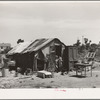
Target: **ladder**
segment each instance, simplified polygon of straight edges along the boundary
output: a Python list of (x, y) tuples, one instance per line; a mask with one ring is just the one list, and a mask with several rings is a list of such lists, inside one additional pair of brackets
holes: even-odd
[(86, 56), (85, 57), (86, 59), (90, 59), (93, 60), (96, 54), (96, 52), (88, 52)]

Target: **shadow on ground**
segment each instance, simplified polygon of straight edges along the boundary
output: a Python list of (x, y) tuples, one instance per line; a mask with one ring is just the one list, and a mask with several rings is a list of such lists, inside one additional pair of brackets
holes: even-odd
[(73, 77), (82, 78), (86, 78), (87, 76), (76, 75), (72, 75), (69, 77)]

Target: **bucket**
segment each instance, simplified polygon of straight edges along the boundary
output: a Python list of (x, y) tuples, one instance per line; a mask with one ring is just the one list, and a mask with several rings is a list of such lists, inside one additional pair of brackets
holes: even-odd
[(8, 77), (10, 74), (9, 69), (7, 68), (3, 68), (1, 69), (2, 77)]
[(8, 77), (10, 74), (9, 70), (10, 69), (6, 68), (4, 70), (4, 77)]

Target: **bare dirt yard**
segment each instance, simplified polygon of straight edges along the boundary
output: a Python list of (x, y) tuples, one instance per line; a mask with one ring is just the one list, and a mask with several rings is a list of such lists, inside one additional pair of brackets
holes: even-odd
[(55, 73), (54, 76), (54, 78), (47, 78), (43, 79), (36, 76), (37, 75), (28, 76), (12, 77), (8, 77), (0, 78), (0, 88), (4, 89), (8, 89), (15, 88), (15, 89), (20, 88), (37, 88), (35, 89), (44, 88), (100, 88), (100, 63), (95, 62), (93, 66), (94, 66), (94, 68), (92, 74), (92, 78), (91, 75), (90, 71), (87, 72), (87, 76), (85, 77), (78, 77), (74, 76), (76, 75), (76, 72), (75, 71), (71, 72), (70, 73), (65, 75), (61, 75), (60, 71), (59, 73)]

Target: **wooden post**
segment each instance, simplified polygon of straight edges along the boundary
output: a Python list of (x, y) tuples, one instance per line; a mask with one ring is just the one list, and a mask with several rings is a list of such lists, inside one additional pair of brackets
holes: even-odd
[(92, 76), (92, 64), (91, 66), (91, 78)]
[(46, 62), (44, 65), (44, 70), (48, 70), (46, 68)]
[(82, 77), (82, 73), (83, 67), (81, 67), (81, 75)]
[(37, 58), (35, 58), (35, 66), (37, 72)]
[(37, 71), (37, 59), (34, 55), (34, 63), (33, 68), (34, 66), (34, 71)]
[(33, 62), (33, 71), (34, 73), (36, 69), (35, 68), (35, 57), (34, 55)]
[(86, 75), (86, 65), (85, 67), (85, 77)]
[(76, 77), (78, 74), (78, 66), (76, 64)]

